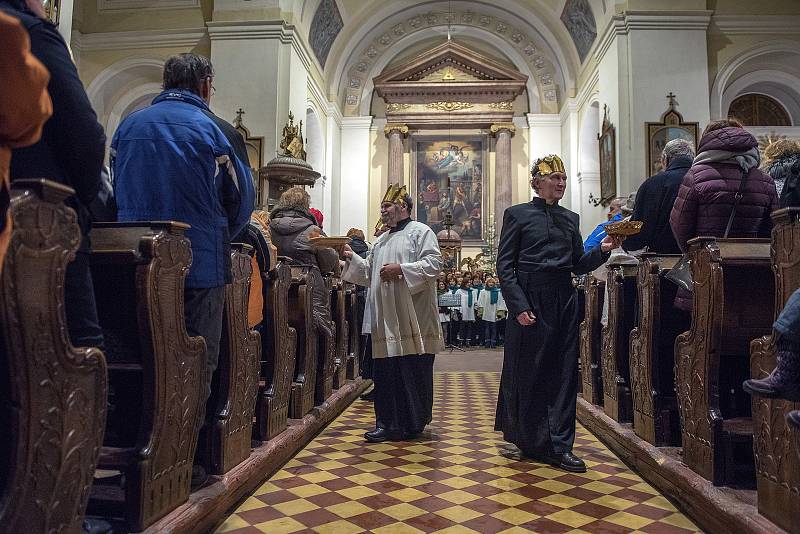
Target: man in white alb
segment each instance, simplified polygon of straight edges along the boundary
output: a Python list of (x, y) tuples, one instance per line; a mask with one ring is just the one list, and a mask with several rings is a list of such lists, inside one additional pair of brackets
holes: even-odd
[(438, 318), (436, 283), (443, 262), (436, 237), (428, 226), (410, 219), (413, 203), (405, 188), (393, 185), (387, 190), (381, 205), (381, 219), (391, 229), (379, 237), (365, 259), (359, 258), (346, 244), (340, 251), (345, 263), (342, 277), (346, 280), (369, 288), (366, 304), (371, 322), (375, 399), (376, 429), (365, 433), (365, 439), (371, 442), (408, 439), (419, 434), (432, 419), (434, 354), (443, 348), (443, 338)]

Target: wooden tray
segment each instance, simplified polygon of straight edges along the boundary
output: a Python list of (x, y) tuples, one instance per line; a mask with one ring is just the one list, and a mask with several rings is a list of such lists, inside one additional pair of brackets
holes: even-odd
[(312, 246), (317, 247), (336, 248), (350, 243), (350, 238), (345, 236), (321, 236), (319, 237), (309, 238), (309, 241)]
[(640, 232), (643, 226), (643, 221), (618, 221), (605, 226), (604, 229), (608, 235), (612, 235), (629, 236), (637, 234)]

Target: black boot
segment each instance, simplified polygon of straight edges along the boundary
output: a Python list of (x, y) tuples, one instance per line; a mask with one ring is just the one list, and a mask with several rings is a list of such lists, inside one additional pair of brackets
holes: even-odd
[(743, 387), (746, 392), (770, 398), (781, 398), (792, 401), (800, 401), (800, 353), (787, 350), (778, 350), (777, 355), (777, 365), (770, 375), (763, 379), (751, 379), (744, 381)]

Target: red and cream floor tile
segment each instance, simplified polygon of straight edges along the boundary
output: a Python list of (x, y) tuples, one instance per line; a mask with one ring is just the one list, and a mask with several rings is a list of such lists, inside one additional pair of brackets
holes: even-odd
[(282, 533), (309, 532), (342, 534), (367, 532), (384, 533), (478, 532), (597, 533), (629, 532), (653, 534), (699, 532), (698, 528), (668, 501), (617, 458), (591, 434), (579, 426), (575, 449), (590, 468), (586, 474), (571, 474), (525, 460), (493, 430), (495, 406), (499, 382), (498, 372), (452, 372), (436, 374), (433, 422), (418, 440), (394, 443), (370, 444), (363, 441), (363, 433), (375, 423), (371, 404), (359, 400), (250, 497), (219, 527), (217, 533)]

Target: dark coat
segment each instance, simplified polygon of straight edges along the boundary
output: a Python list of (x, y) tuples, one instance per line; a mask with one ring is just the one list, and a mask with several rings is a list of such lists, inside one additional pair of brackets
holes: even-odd
[[(743, 175), (741, 168), (736, 163), (715, 163), (693, 164), (683, 179), (670, 216), (670, 223), (677, 242), (682, 251), (686, 251), (687, 241), (698, 236), (723, 237)], [(748, 173), (742, 196), (728, 237), (751, 238), (769, 238), (772, 226), (770, 215), (778, 206), (777, 192), (772, 178), (754, 166)], [(711, 132), (701, 139), (698, 154), (710, 150), (724, 150), (741, 154), (757, 146), (757, 140), (745, 129), (728, 127)], [(685, 310), (691, 310), (691, 295), (680, 289), (676, 298), (676, 306)]]
[(52, 23), (36, 17), (28, 11), (17, 8), (15, 4), (0, 0), (0, 11), (18, 18), (27, 30), (30, 37), (32, 54), (47, 68), (51, 76), (48, 89), (53, 105), (53, 116), (45, 123), (40, 141), (31, 146), (13, 150), (10, 172), (11, 181), (26, 178), (44, 178), (64, 184), (76, 190), (76, 196), (68, 199), (67, 204), (76, 209), (84, 236), (88, 233), (91, 218), (87, 207), (95, 198), (102, 185), (101, 174), (105, 151), (105, 137), (104, 132), (89, 101), (65, 42)]
[(681, 181), (691, 166), (692, 160), (688, 157), (676, 157), (670, 161), (665, 170), (645, 180), (637, 191), (634, 209), (631, 219), (644, 222), (641, 233), (627, 238), (623, 245), (626, 250), (639, 250), (647, 246), (650, 252), (662, 254), (680, 254), (680, 249), (675, 239), (669, 223), (670, 214), (676, 198)]

